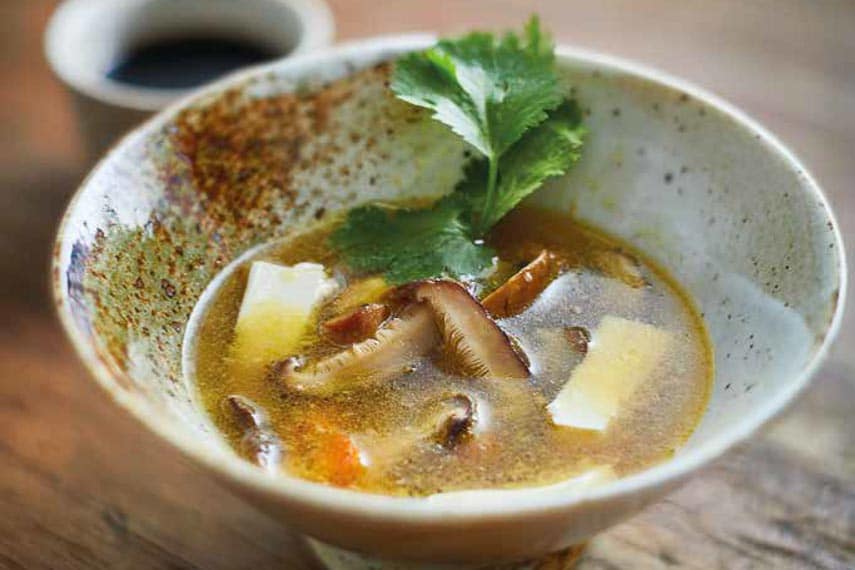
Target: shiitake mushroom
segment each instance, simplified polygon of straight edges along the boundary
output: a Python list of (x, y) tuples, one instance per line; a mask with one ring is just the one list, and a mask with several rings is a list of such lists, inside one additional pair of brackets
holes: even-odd
[(223, 407), (240, 429), (242, 434), (238, 448), (242, 456), (265, 469), (273, 471), (278, 469), (284, 456), (283, 444), (273, 430), (263, 409), (247, 397), (236, 395), (229, 395), (223, 401)]
[(537, 297), (558, 275), (562, 268), (561, 257), (545, 249), (540, 252), (538, 256), (483, 299), (482, 304), (489, 314), (495, 318), (506, 318), (520, 313), (532, 304)]
[(466, 394), (458, 393), (446, 398), (440, 403), (438, 417), (435, 421), (435, 426), (431, 438), (434, 442), (447, 449), (452, 449), (472, 436), (475, 427), (478, 420), (476, 401)]
[(413, 304), (402, 311), (400, 315), (389, 320), (371, 338), (355, 344), (343, 351), (314, 363), (303, 364), (300, 358), (291, 357), (277, 363), (271, 368), (270, 376), (283, 383), (287, 388), (318, 395), (327, 395), (343, 388), (376, 383), (399, 375), (411, 366), (414, 360), (430, 351), (440, 340), (431, 310), (422, 304)]
[(395, 293), (397, 297), (427, 304), (433, 312), (447, 352), (451, 354), (463, 373), (474, 377), (529, 378), (529, 371), (524, 361), (514, 348), (508, 336), (490, 317), (484, 308), (459, 282), (443, 279), (417, 281), (404, 286)]
[(390, 314), (390, 310), (387, 305), (378, 303), (370, 303), (359, 306), (340, 315), (324, 321), (321, 325), (321, 330), (326, 337), (338, 345), (348, 345), (363, 341), (373, 336)]

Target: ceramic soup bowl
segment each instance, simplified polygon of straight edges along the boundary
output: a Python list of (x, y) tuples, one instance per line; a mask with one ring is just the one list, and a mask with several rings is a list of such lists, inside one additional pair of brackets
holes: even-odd
[[(667, 269), (686, 287), (704, 315), (715, 349), (715, 382), (709, 407), (693, 437), (672, 459), (629, 477), (589, 489), (528, 489), (478, 494), (470, 500), (389, 497), (324, 486), (284, 475), (271, 476), (238, 458), (210, 423), (181, 364), (185, 327), (199, 296), (221, 268), (256, 244), (286, 237), (302, 225), (369, 201), (413, 198), (451, 189), (461, 174), (464, 147), (446, 128), (391, 96), (386, 86), (392, 58), (432, 43), (429, 36), (372, 39), (282, 61), (232, 76), (164, 111), (125, 138), (94, 170), (71, 201), (59, 231), (54, 262), (54, 290), (60, 318), (79, 355), (110, 396), (148, 428), (192, 458), (248, 500), (311, 538), (371, 557), (417, 563), (491, 563), (536, 558), (580, 542), (656, 500), (780, 412), (809, 381), (837, 329), (842, 311), (846, 275), (841, 239), (829, 205), (813, 179), (793, 155), (761, 127), (724, 102), (686, 83), (629, 63), (568, 48), (558, 49), (558, 62), (568, 90), (582, 102), (590, 135), (582, 160), (569, 175), (552, 181), (532, 199), (539, 205), (587, 221), (630, 242)], [(337, 559), (352, 565), (357, 558), (341, 551)]]

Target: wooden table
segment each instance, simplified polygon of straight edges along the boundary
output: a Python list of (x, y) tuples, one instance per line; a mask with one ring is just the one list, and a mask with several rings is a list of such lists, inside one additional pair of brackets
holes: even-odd
[[(0, 10), (0, 126), (0, 324), (0, 568), (309, 568), (313, 566), (288, 530), (234, 496), (109, 403), (72, 356), (47, 304), (46, 281), (50, 241), (65, 200), (86, 171), (70, 105), (43, 62), (39, 37), (54, 2), (46, 0), (3, 0)], [(398, 1), (334, 0), (340, 39), (407, 30), (457, 31), (473, 26), (513, 26), (536, 10), (560, 40), (636, 59), (688, 78), (732, 100), (771, 128), (804, 159), (830, 194), (850, 246), (855, 237), (855, 3), (811, 0), (690, 2), (467, 0)], [(759, 568), (855, 568), (855, 324), (855, 310), (848, 313), (840, 339), (811, 389), (787, 414), (749, 444), (730, 453), (669, 498), (595, 539), (581, 562), (581, 568)]]

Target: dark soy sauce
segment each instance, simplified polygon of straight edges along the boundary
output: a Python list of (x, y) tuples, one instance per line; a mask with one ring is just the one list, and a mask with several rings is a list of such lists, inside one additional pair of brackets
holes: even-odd
[(157, 88), (189, 88), (201, 85), (239, 68), (268, 61), (282, 55), (267, 47), (242, 40), (214, 36), (206, 37), (167, 38), (133, 48), (107, 75), (110, 79), (137, 86)]

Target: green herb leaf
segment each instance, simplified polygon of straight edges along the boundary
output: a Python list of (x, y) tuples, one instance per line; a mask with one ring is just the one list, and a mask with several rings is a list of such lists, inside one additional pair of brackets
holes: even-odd
[(361, 207), (350, 211), (345, 222), (332, 235), (332, 245), (339, 250), (350, 267), (356, 271), (367, 273), (382, 272), (392, 283), (402, 283), (414, 280), (444, 275), (457, 278), (479, 273), (492, 262), (493, 250), (472, 241), (471, 229), (462, 217), (462, 201), (455, 196), (449, 196), (428, 209), (410, 210), (393, 210), (372, 206)]
[(392, 210), (371, 206), (351, 210), (345, 223), (332, 235), (332, 242), (353, 269), (363, 272), (383, 272), (393, 283), (441, 275), (456, 277), (481, 273), (492, 261), (493, 252), (476, 241), (547, 178), (562, 174), (578, 159), (584, 133), (577, 105), (562, 100), (550, 37), (541, 31), (537, 17), (530, 19), (521, 37), (509, 32), (500, 38), (476, 31), (456, 40), (442, 40), (433, 48), (401, 57), (396, 63), (390, 87), (400, 99), (433, 111), (434, 118), (445, 124), (482, 154), (467, 167), (465, 179), (451, 195), (424, 210)]
[[(527, 24), (522, 38), (510, 32), (499, 39), (488, 33), (475, 32), (456, 40), (441, 40), (434, 48), (404, 56), (396, 64), (391, 87), (399, 98), (434, 111), (434, 117), (450, 127), (486, 157), (488, 162), (484, 219), (493, 219), (500, 157), (530, 128), (542, 122), (547, 116), (547, 112), (559, 105), (563, 98), (559, 89), (551, 39), (541, 31), (537, 18), (533, 17)], [(475, 233), (482, 234), (489, 228), (480, 222)]]
[[(586, 130), (581, 124), (581, 112), (575, 101), (567, 101), (551, 113), (545, 121), (528, 131), (499, 161), (496, 199), (492, 209), (483, 213), (484, 217), (478, 221), (480, 227), (490, 228), (519, 203), (542, 185), (547, 178), (562, 175), (580, 158), (583, 141)], [(476, 205), (472, 209), (477, 212), (484, 210)]]
[(511, 32), (499, 39), (488, 33), (476, 32), (455, 40), (442, 40), (433, 48), (404, 56), (396, 64), (391, 87), (398, 97), (413, 104), (432, 109), (436, 118), (450, 127), (487, 157), (500, 156), (530, 127), (545, 119), (546, 111), (557, 106), (562, 100), (554, 67), (554, 58), (551, 41), (540, 29), (536, 18), (531, 19), (522, 39)]

